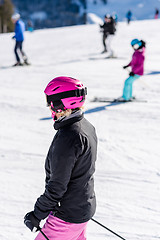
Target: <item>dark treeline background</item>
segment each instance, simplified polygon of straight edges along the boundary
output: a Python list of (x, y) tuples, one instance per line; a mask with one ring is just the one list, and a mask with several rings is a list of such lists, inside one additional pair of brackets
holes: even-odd
[(25, 21), (30, 20), (34, 23), (34, 28), (46, 28), (57, 27), (68, 26), (72, 25), (85, 24), (86, 22), (86, 0), (22, 0), (12, 0), (12, 1), (16, 8), (20, 13)]
[(13, 23), (11, 21), (11, 17), (14, 11), (14, 7), (11, 0), (0, 0), (0, 33), (4, 33), (13, 31), (14, 27)]
[[(84, 24), (88, 23), (87, 22), (87, 0), (22, 0), (0, 0), (0, 33), (6, 32), (10, 32), (14, 30), (13, 22), (12, 24), (11, 19), (12, 14), (16, 12), (20, 13), (21, 17), (24, 21), (27, 26), (31, 25), (35, 29), (48, 28), (68, 26)], [(102, 2), (107, 5), (107, 0), (93, 0), (93, 3), (97, 4), (98, 2)]]

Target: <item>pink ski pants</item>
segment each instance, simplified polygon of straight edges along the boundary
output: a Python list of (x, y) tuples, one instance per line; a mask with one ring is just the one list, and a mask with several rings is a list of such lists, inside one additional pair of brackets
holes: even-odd
[[(66, 222), (50, 214), (46, 221), (46, 222), (43, 227), (42, 230), (49, 240), (86, 240), (86, 232), (87, 222), (78, 224)], [(46, 240), (46, 239), (42, 234), (40, 231), (35, 239), (36, 240)]]

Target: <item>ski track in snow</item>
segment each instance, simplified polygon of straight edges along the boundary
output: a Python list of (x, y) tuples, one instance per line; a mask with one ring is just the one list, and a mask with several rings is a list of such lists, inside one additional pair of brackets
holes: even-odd
[[(45, 98), (43, 91), (47, 83), (54, 77), (65, 75), (81, 79), (88, 88), (85, 117), (95, 126), (98, 137), (98, 153), (95, 177), (95, 187), (97, 198), (97, 210), (94, 218), (128, 240), (157, 240), (160, 236), (159, 224), (160, 220), (160, 166), (159, 162), (160, 156), (159, 144), (160, 140), (160, 70), (159, 66), (160, 58), (159, 43), (160, 33), (156, 30), (159, 28), (160, 20), (133, 21), (129, 26), (124, 23), (118, 23), (116, 35), (112, 45), (118, 59), (105, 59), (105, 55), (101, 55), (102, 47), (102, 38), (98, 25), (91, 25), (39, 30), (32, 33), (26, 32), (25, 37), (24, 48), (32, 64), (31, 66), (13, 68), (11, 67), (15, 60), (13, 53), (14, 43), (11, 39), (12, 33), (0, 35), (0, 89), (0, 108), (1, 112), (0, 125), (0, 161), (1, 165), (0, 172), (0, 182), (1, 186), (0, 201), (0, 239), (7, 240), (28, 239), (34, 239), (36, 235), (30, 232), (23, 224), (23, 217), (27, 212), (32, 210), (36, 200), (44, 190), (44, 161), (50, 144), (55, 133), (49, 111), (46, 107)], [(135, 102), (115, 105), (107, 103), (94, 103), (90, 101), (96, 96), (100, 97), (105, 96), (115, 98), (121, 96), (124, 81), (129, 73), (121, 68), (130, 61), (132, 53), (130, 42), (133, 38), (143, 38), (147, 43), (145, 69), (145, 75), (134, 83), (133, 91), (137, 98), (148, 99), (147, 103)], [(90, 220), (88, 227), (88, 240), (119, 239)]]

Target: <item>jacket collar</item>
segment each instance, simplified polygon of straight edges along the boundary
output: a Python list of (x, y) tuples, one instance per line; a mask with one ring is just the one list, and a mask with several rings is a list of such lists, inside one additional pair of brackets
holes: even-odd
[(81, 120), (84, 116), (83, 112), (81, 111), (83, 110), (79, 110), (75, 112), (70, 115), (71, 116), (66, 117), (62, 117), (55, 121), (54, 125), (54, 129), (56, 130), (60, 130), (58, 129), (65, 127)]

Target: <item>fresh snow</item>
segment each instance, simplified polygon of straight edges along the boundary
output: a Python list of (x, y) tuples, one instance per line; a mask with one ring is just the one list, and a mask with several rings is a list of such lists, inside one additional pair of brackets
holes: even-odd
[[(30, 240), (35, 238), (36, 234), (29, 231), (23, 223), (23, 217), (27, 212), (32, 210), (36, 199), (43, 193), (45, 177), (44, 168), (45, 157), (55, 132), (49, 110), (46, 108), (44, 88), (53, 77), (65, 75), (80, 79), (88, 88), (85, 116), (95, 127), (98, 135), (98, 153), (95, 177), (95, 187), (97, 198), (97, 210), (94, 218), (128, 240), (156, 240), (160, 238), (160, 146), (160, 51), (159, 44), (160, 34), (159, 30), (160, 20), (133, 21), (129, 26), (124, 22), (118, 24), (112, 46), (118, 59), (104, 59), (104, 55), (100, 54), (103, 49), (101, 41), (102, 37), (98, 24), (41, 30), (25, 33), (24, 49), (33, 65), (15, 68), (11, 67), (15, 62), (13, 51), (15, 42), (11, 39), (12, 33), (0, 35), (0, 158), (0, 189), (0, 239), (7, 240)], [(133, 38), (139, 38), (145, 40), (147, 44), (146, 52), (145, 75), (134, 83), (134, 95), (140, 99), (147, 99), (148, 103), (138, 102), (115, 104), (90, 102), (95, 97), (111, 97), (115, 98), (121, 96), (124, 81), (129, 73), (121, 68), (130, 61), (132, 53), (130, 42)], [(119, 239), (90, 220), (87, 232), (88, 240)]]
[(88, 13), (87, 16), (87, 23), (90, 24), (94, 24), (92, 23), (96, 24), (94, 23), (101, 25), (103, 25), (103, 21), (102, 18), (98, 17), (96, 14), (92, 13)]

